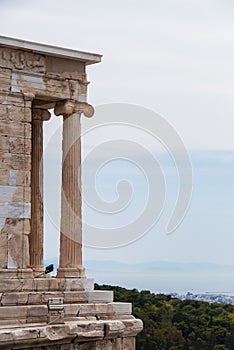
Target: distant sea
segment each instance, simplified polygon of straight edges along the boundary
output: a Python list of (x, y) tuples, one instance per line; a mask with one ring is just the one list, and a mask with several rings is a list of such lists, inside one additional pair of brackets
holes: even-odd
[[(198, 293), (212, 292), (217, 293), (224, 293), (234, 294), (234, 266), (228, 266), (209, 263), (176, 263), (159, 261), (136, 264), (127, 264), (114, 261), (98, 261), (90, 260), (84, 262), (87, 277), (93, 278), (95, 283), (102, 284), (116, 285), (131, 289), (135, 288), (139, 290), (149, 290), (156, 293), (162, 293), (166, 294), (175, 293), (183, 294), (187, 292)], [(58, 264), (54, 258), (44, 264), (54, 263), (56, 269)]]

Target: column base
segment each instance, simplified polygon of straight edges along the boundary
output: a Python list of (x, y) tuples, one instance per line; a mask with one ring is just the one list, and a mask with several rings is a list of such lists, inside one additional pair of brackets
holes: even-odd
[(86, 277), (85, 274), (85, 270), (83, 266), (81, 265), (78, 266), (74, 268), (69, 268), (59, 267), (57, 271), (57, 277), (60, 278), (82, 278)]
[(33, 278), (33, 270), (30, 268), (21, 269), (13, 268), (7, 268), (5, 269), (0, 269), (0, 279), (22, 279)]

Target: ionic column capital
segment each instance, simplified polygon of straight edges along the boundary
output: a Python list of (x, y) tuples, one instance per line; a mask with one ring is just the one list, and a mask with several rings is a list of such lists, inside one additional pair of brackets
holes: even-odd
[(34, 121), (39, 121), (43, 122), (44, 121), (48, 121), (50, 119), (51, 115), (49, 111), (45, 109), (33, 108), (32, 115), (33, 122)]
[(93, 106), (92, 106), (86, 102), (80, 102), (72, 100), (64, 100), (66, 101), (61, 101), (57, 102), (54, 109), (54, 113), (56, 116), (63, 115), (64, 117), (68, 117), (73, 114), (76, 113), (82, 113), (88, 118), (93, 116), (94, 112), (94, 110)]

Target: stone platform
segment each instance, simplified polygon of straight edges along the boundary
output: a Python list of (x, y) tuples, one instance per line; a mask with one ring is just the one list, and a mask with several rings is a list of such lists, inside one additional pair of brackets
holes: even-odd
[(43, 349), (62, 349), (66, 350), (79, 349), (105, 349), (110, 350), (135, 349), (135, 336), (142, 330), (142, 321), (134, 318), (131, 303), (113, 302), (113, 291), (93, 290), (93, 280), (86, 278), (52, 278), (16, 278), (12, 279), (0, 278), (0, 349)]
[(67, 322), (63, 325), (29, 325), (19, 328), (10, 328), (2, 330), (0, 328), (1, 349), (29, 349), (74, 350), (124, 350), (135, 349), (135, 336), (140, 330), (139, 320), (123, 321), (105, 321), (85, 320), (87, 321)]

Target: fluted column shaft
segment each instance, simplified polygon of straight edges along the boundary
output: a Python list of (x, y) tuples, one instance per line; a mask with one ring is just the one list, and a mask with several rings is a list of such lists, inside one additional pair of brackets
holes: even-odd
[(80, 181), (81, 146), (80, 141), (80, 114), (76, 113), (64, 118), (63, 127), (63, 138), (62, 149), (63, 153), (62, 166), (62, 190), (61, 213), (60, 251), (60, 267), (79, 270), (77, 271), (71, 271), (76, 274), (82, 271), (82, 244), (81, 211), (81, 194), (79, 185)]
[[(80, 126), (80, 117), (82, 112), (85, 113), (85, 110), (89, 117), (93, 112), (92, 107), (87, 104), (83, 104), (72, 101), (66, 101), (57, 104), (55, 108), (55, 115), (63, 115), (63, 130), (62, 153), (62, 183), (61, 206), (61, 226), (60, 239), (60, 257), (59, 268), (57, 274), (58, 277), (85, 277), (85, 271), (82, 265), (82, 221), (81, 206), (82, 202), (81, 195), (81, 142), (80, 137), (81, 133)], [(84, 111), (83, 107), (87, 107)]]
[(30, 266), (36, 271), (41, 271), (43, 268), (43, 121), (50, 119), (50, 113), (46, 110), (37, 109), (33, 109), (32, 122), (32, 159), (31, 182), (31, 232), (29, 238), (30, 262)]

